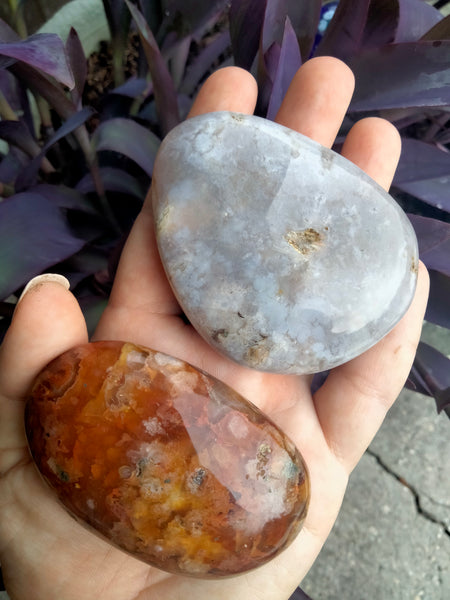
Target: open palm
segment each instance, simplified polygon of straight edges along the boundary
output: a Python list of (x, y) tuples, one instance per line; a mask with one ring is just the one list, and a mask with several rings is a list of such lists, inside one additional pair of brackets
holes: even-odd
[[(249, 370), (217, 354), (180, 316), (181, 312), (166, 279), (155, 244), (151, 207), (147, 201), (134, 226), (123, 253), (111, 298), (95, 334), (95, 339), (113, 339), (135, 342), (182, 358), (225, 382), (268, 414), (295, 442), (309, 466), (312, 492), (309, 512), (301, 533), (288, 549), (260, 569), (234, 578), (204, 581), (166, 574), (139, 561), (114, 548), (79, 525), (62, 509), (40, 478), (28, 455), (23, 427), (24, 398), (34, 377), (51, 359), (71, 347), (88, 341), (83, 316), (72, 294), (56, 283), (49, 282), (33, 287), (21, 300), (0, 352), (0, 560), (9, 594), (13, 600), (175, 600), (182, 599), (211, 600), (278, 600), (287, 599), (316, 558), (337, 516), (349, 475), (376, 432), (407, 378), (419, 337), (427, 296), (426, 270), (421, 266), (416, 296), (408, 312), (395, 329), (367, 353), (333, 370), (320, 390), (312, 397), (309, 377), (275, 375)], [(276, 120), (330, 147), (336, 137), (353, 91), (353, 75), (343, 63), (331, 58), (315, 58), (304, 65), (294, 78)], [(348, 134), (342, 153), (385, 187), (389, 187), (397, 163), (400, 149), (399, 136), (390, 123), (374, 118), (361, 120)], [(235, 67), (219, 70), (205, 83), (191, 111), (191, 115), (220, 110), (253, 113), (258, 90), (250, 74)]]

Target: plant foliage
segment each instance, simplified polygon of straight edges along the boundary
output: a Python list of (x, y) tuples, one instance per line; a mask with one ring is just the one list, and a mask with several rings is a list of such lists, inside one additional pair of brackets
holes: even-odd
[[(317, 0), (130, 0), (102, 0), (112, 39), (92, 56), (86, 58), (76, 30), (72, 29), (65, 42), (53, 33), (32, 33), (18, 7), (0, 25), (0, 201), (0, 330), (6, 331), (17, 297), (28, 279), (50, 268), (68, 277), (92, 330), (106, 302), (122, 245), (140, 208), (151, 180), (153, 163), (161, 138), (185, 116), (200, 85), (214, 69), (232, 63), (252, 71), (259, 83), (258, 114), (273, 120), (296, 69), (312, 56), (333, 55), (345, 61), (356, 74), (356, 89), (337, 144), (356, 120), (372, 113), (394, 122), (403, 137), (403, 152), (391, 191), (408, 215), (418, 236), (421, 257), (431, 272), (431, 295), (426, 317), (427, 321), (450, 329), (450, 19), (422, 0), (342, 0), (325, 4)], [(435, 398), (438, 409), (450, 412), (450, 358), (421, 342), (408, 385)], [(325, 19), (336, 10), (327, 28)]]

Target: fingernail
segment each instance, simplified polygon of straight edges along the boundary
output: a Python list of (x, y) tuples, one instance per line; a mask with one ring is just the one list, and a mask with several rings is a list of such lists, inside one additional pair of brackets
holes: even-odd
[(41, 284), (50, 282), (59, 284), (67, 290), (70, 288), (70, 284), (68, 280), (63, 276), (59, 274), (47, 273), (35, 277), (28, 282), (23, 291), (17, 303), (18, 304), (29, 291), (34, 288)]

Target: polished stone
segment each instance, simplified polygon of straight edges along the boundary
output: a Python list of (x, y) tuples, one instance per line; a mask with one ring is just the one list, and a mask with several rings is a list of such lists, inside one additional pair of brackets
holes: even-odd
[(414, 232), (404, 213), (388, 194), (356, 166), (332, 151), (291, 130), (258, 117), (229, 113), (213, 113), (189, 119), (171, 131), (162, 144), (155, 164), (152, 192), (158, 244), (162, 261), (176, 296), (193, 326), (214, 347), (239, 363), (262, 370), (284, 373), (310, 373), (328, 369), (350, 360), (376, 343), (401, 319), (412, 299), (417, 279), (418, 253)]
[(309, 500), (309, 481), (306, 467), (294, 444), (258, 409), (224, 384), (179, 360), (143, 347), (121, 342), (98, 342), (74, 348), (54, 360), (38, 376), (27, 403), (25, 421), (30, 450), (40, 472), (69, 512), (119, 547), (151, 565), (170, 572), (199, 577), (219, 577), (237, 574), (262, 565), (289, 545), (301, 529)]

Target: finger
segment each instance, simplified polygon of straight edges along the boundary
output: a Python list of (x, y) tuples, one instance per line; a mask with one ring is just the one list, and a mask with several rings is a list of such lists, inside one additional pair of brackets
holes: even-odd
[(401, 152), (401, 138), (396, 128), (386, 120), (374, 117), (370, 117), (361, 120), (354, 125), (348, 134), (342, 149), (342, 155), (357, 165), (388, 191), (392, 182)]
[[(135, 223), (123, 251), (108, 307), (104, 313), (95, 334), (96, 338), (104, 337), (111, 324), (111, 315), (117, 309), (149, 312), (168, 315), (177, 314), (180, 310), (165, 276), (160, 260), (156, 244), (150, 199), (148, 195), (142, 211)], [(201, 89), (193, 105), (189, 117), (212, 111), (227, 110), (248, 113), (253, 112), (256, 103), (257, 89), (255, 80), (247, 71), (234, 67), (221, 69), (210, 76)], [(115, 335), (121, 335), (118, 330)]]
[(419, 340), (428, 296), (429, 282), (428, 275), (424, 265), (420, 263), (416, 293), (410, 308), (395, 328), (376, 345), (360, 356), (343, 365), (332, 370), (324, 384), (316, 393), (314, 399), (317, 413), (325, 436), (329, 446), (350, 472), (356, 464), (379, 428), (387, 412), (399, 394), (406, 380), (413, 361)]
[(208, 78), (200, 90), (198, 95), (195, 100), (189, 113), (188, 118), (209, 112), (226, 111), (239, 112), (247, 114), (252, 114), (255, 108), (258, 90), (256, 82), (252, 75), (246, 70), (236, 67), (226, 67), (215, 72)]
[(62, 285), (53, 281), (38, 280), (23, 297), (16, 308), (12, 322), (0, 349), (0, 447), (2, 459), (0, 467), (2, 473), (11, 461), (13, 465), (15, 456), (7, 451), (25, 446), (23, 422), (24, 399), (34, 379), (39, 372), (50, 360), (71, 347), (87, 341), (86, 324), (75, 297)]
[(298, 70), (291, 83), (277, 115), (275, 120), (279, 123), (295, 130), (313, 139), (323, 145), (329, 147), (333, 144), (349, 105), (354, 89), (354, 77), (352, 71), (340, 60), (330, 57), (318, 57), (308, 61)]

